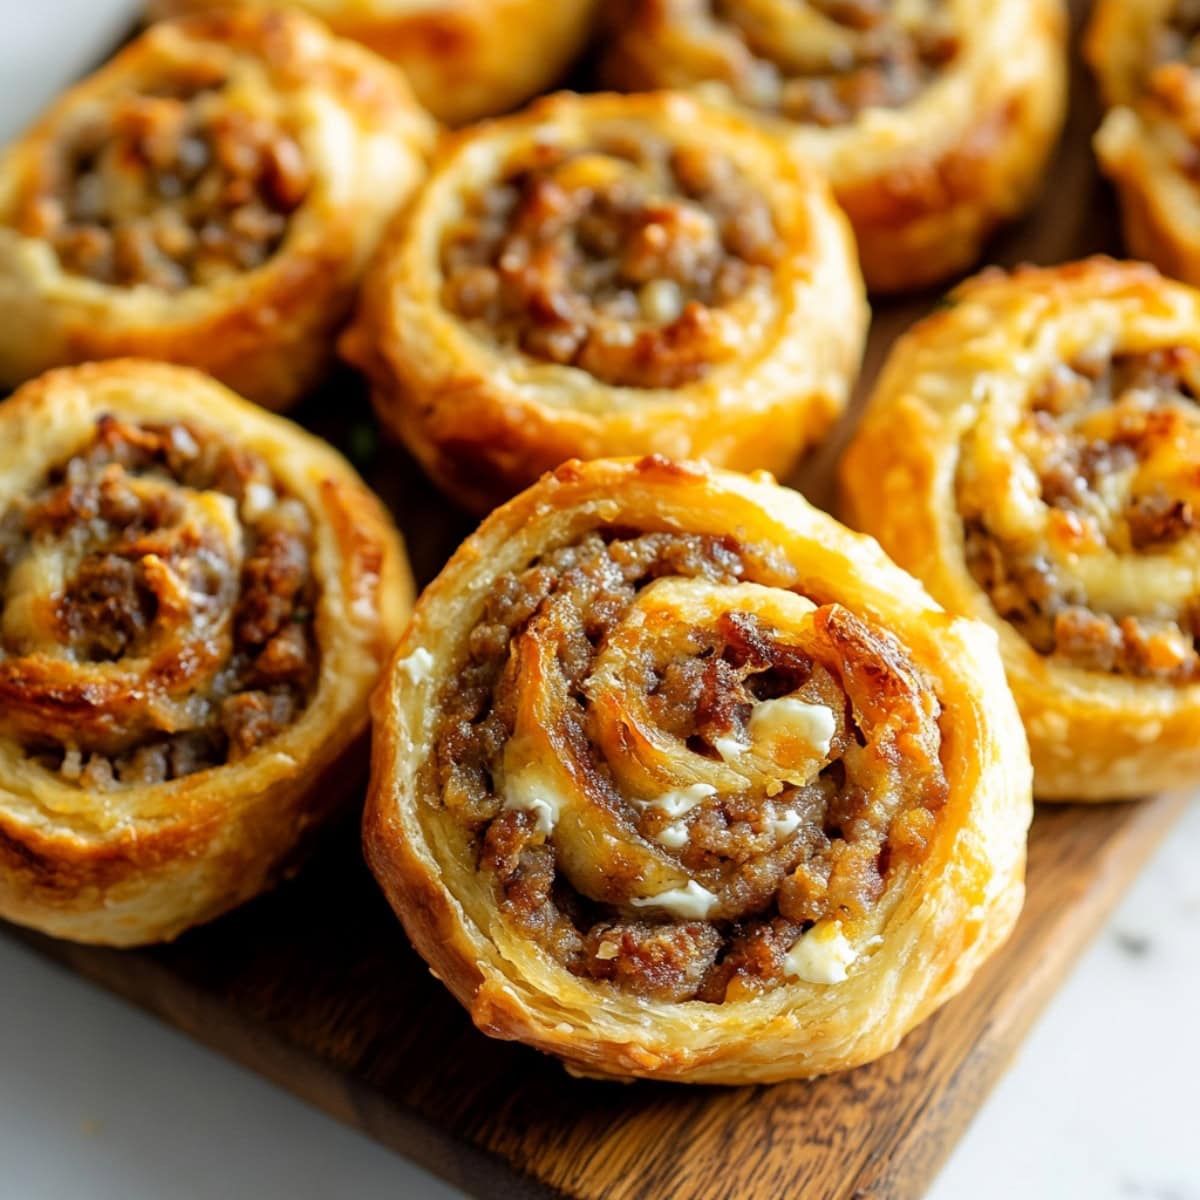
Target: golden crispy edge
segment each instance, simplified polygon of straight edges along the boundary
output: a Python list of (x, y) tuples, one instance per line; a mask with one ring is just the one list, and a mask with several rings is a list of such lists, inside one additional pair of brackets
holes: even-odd
[[(369, 693), (408, 616), (414, 590), (402, 542), (382, 506), (336, 451), (281, 418), (271, 416), (190, 369), (125, 359), (52, 372), (21, 389), (0, 408), (3, 442), (27, 452), (42, 438), (70, 437), (103, 411), (134, 420), (188, 418), (234, 440), (247, 439), (313, 512), (316, 538), (314, 565), (322, 591), (316, 618), (322, 665), (312, 703), (296, 723), (242, 761), (166, 784), (107, 794), (105, 806), (120, 804), (121, 820), (68, 820), (37, 795), (14, 793), (15, 780), (0, 777), (0, 916), (61, 937), (123, 946), (165, 940), (248, 899), (287, 872), (322, 823), (348, 799), (360, 777), (367, 730)], [(45, 781), (50, 793), (66, 785)]]
[[(739, 1084), (817, 1075), (867, 1062), (893, 1048), (906, 1032), (957, 991), (1008, 934), (1022, 903), (1025, 833), (1031, 815), (1030, 774), (1025, 741), (990, 634), (976, 623), (946, 617), (911, 578), (887, 561), (873, 540), (853, 534), (762, 474), (750, 479), (715, 470), (652, 459), (566, 464), (490, 516), (427, 590), (374, 700), (375, 740), (363, 839), (368, 862), (419, 952), (486, 1034), (519, 1040), (562, 1058), (574, 1074)], [(446, 859), (436, 844), (437, 815), (420, 786), (420, 768), (431, 753), (436, 691), (474, 619), (488, 580), (530, 558), (583, 514), (632, 526), (736, 529), (745, 540), (775, 542), (826, 591), (899, 631), (920, 664), (937, 679), (948, 708), (942, 723), (951, 796), (930, 856), (905, 881), (878, 916), (882, 943), (863, 968), (838, 987), (791, 984), (750, 1002), (721, 1005), (644, 1003), (610, 992), (597, 1004), (595, 986), (580, 982), (517, 937), (496, 939), (488, 919), (490, 895), (470, 864)], [(432, 681), (415, 684), (399, 663), (420, 646), (433, 656)]]
[(226, 52), (263, 57), (273, 86), (294, 96), (334, 103), (349, 122), (350, 134), (314, 123), (309, 109), (299, 129), (314, 180), (310, 195), (292, 217), (289, 234), (279, 251), (261, 268), (212, 286), (169, 296), (149, 288), (112, 288), (63, 272), (48, 247), (0, 225), (0, 306), (9, 316), (0, 328), (0, 386), (15, 386), (52, 367), (93, 360), (134, 356), (177, 362), (204, 370), (245, 396), (275, 410), (289, 406), (318, 381), (332, 358), (333, 342), (352, 305), (359, 278), (390, 216), (419, 182), (433, 135), (432, 122), (417, 106), (402, 76), (384, 61), (351, 42), (332, 38), (320, 23), (298, 12), (229, 11), (188, 18), (153, 28), (68, 92), (0, 160), (0, 214), (62, 120), (85, 104), (98, 103), (118, 79), (146, 71), (165, 50), (192, 42)]
[[(465, 131), (443, 146), (426, 186), (393, 228), (368, 274), (357, 318), (340, 343), (343, 356), (368, 374), (379, 417), (409, 447), (438, 485), (465, 506), (482, 513), (570, 457), (588, 458), (653, 453), (702, 458), (739, 470), (764, 468), (783, 475), (843, 409), (861, 356), (868, 316), (848, 228), (822, 181), (790, 157), (783, 145), (756, 133), (737, 118), (680, 95), (560, 95), (540, 101), (525, 112)], [(575, 368), (526, 363), (478, 339), (442, 306), (438, 250), (443, 221), (461, 190), (486, 182), (511, 145), (547, 124), (575, 132), (598, 123), (634, 119), (665, 135), (730, 147), (770, 191), (789, 253), (777, 270), (773, 293), (775, 308), (762, 348), (692, 384), (668, 391), (608, 387)]]
[[(557, 82), (583, 47), (592, 26), (598, 0), (466, 0), (422, 4), (417, 11), (397, 11), (397, 5), (379, 0), (301, 0), (302, 6), (328, 23), (336, 34), (359, 42), (403, 69), (418, 99), (437, 119), (455, 126), (507, 111)], [(160, 17), (225, 7), (229, 0), (150, 0), (150, 15)], [(282, 0), (242, 0), (243, 4), (259, 8), (283, 8)]]
[[(965, 33), (960, 59), (913, 103), (898, 110), (873, 110), (867, 119), (828, 131), (764, 118), (765, 123), (828, 173), (838, 200), (853, 224), (868, 289), (881, 293), (908, 291), (938, 283), (971, 266), (979, 257), (987, 238), (999, 225), (1023, 212), (1035, 197), (1065, 117), (1067, 89), (1067, 14), (1062, 0), (956, 0)], [(669, 5), (636, 5), (623, 18), (608, 60), (608, 78), (620, 87), (686, 87), (699, 82), (692, 72), (705, 69), (703, 54), (691, 65), (682, 32), (672, 28)]]
[(1029, 344), (1031, 323), (1044, 331), (1056, 323), (1074, 343), (1083, 343), (1099, 308), (1107, 308), (1121, 327), (1156, 345), (1164, 338), (1200, 348), (1200, 295), (1164, 279), (1150, 266), (1096, 258), (1058, 267), (984, 272), (951, 294), (951, 305), (920, 322), (896, 344), (840, 467), (841, 513), (850, 525), (872, 534), (900, 565), (913, 572), (948, 610), (985, 621), (998, 632), (1007, 673), (1029, 736), (1038, 798), (1093, 801), (1134, 797), (1192, 782), (1200, 775), (1200, 687), (1170, 687), (1059, 667), (1038, 655), (995, 610), (966, 568), (954, 486), (958, 431), (972, 419), (972, 382), (988, 370), (1008, 374)]

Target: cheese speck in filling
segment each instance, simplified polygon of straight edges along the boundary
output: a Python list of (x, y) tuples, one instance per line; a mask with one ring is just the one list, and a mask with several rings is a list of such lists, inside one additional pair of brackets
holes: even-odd
[(397, 670), (405, 674), (414, 685), (430, 679), (434, 660), (430, 652), (423, 647), (419, 647), (409, 655), (397, 662)]
[(645, 807), (661, 809), (665, 814), (673, 819), (681, 817), (702, 803), (704, 799), (716, 794), (717, 789), (711, 785), (699, 783), (661, 795), (651, 800), (642, 802)]
[(802, 819), (798, 813), (788, 810), (779, 815), (772, 805), (765, 822), (765, 829), (778, 840), (791, 835), (801, 824)]
[(810, 983), (827, 985), (843, 982), (848, 978), (847, 969), (858, 957), (857, 951), (845, 936), (839, 921), (825, 921), (819, 923), (799, 938), (785, 956), (785, 973)]
[(750, 747), (736, 737), (714, 737), (711, 743), (722, 760), (728, 763), (737, 761)]
[(687, 844), (689, 837), (688, 825), (681, 821), (675, 821), (661, 829), (655, 836), (654, 840), (668, 849), (679, 849)]
[(767, 743), (793, 739), (806, 743), (819, 758), (828, 754), (836, 728), (835, 715), (826, 705), (808, 703), (793, 696), (759, 702), (753, 709), (748, 726), (748, 732), (755, 743)]
[(552, 833), (563, 810), (570, 802), (543, 773), (535, 768), (528, 768), (513, 773), (505, 779), (503, 791), (504, 796), (503, 809), (510, 811), (530, 811), (536, 815), (535, 831), (547, 837)]
[(686, 919), (706, 919), (717, 901), (718, 897), (691, 879), (684, 887), (665, 891), (656, 896), (643, 898), (634, 897), (629, 902), (636, 908), (660, 908), (672, 915)]

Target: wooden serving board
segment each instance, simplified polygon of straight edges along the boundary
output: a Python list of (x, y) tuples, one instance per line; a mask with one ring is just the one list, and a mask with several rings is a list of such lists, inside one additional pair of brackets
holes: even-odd
[[(347, 821), (300, 877), (240, 911), (165, 948), (132, 953), (79, 947), (12, 930), (45, 952), (362, 1129), (473, 1194), (486, 1197), (671, 1198), (800, 1197), (812, 1200), (920, 1197), (1066, 971), (1182, 807), (1181, 798), (1164, 797), (1138, 804), (1093, 808), (1061, 806), (1040, 811), (1031, 835), (1028, 902), (1014, 937), (959, 996), (882, 1061), (813, 1083), (729, 1089), (571, 1080), (558, 1064), (522, 1047), (486, 1040), (417, 958), (360, 860), (356, 819)], [(1039, 210), (993, 248), (996, 262), (1055, 262), (1118, 246), (1109, 198), (1094, 172), (1087, 143), (1097, 115), (1089, 86), (1078, 69), (1070, 127)], [(316, 401), (300, 417), (346, 448), (397, 511), (421, 583), (431, 578), (470, 523), (434, 494), (398, 448), (380, 445), (357, 384), (349, 378), (336, 384), (336, 403)], [(881, 306), (872, 334), (861, 399), (895, 335), (937, 298)], [(853, 414), (794, 482), (819, 502), (828, 500), (832, 466), (852, 424)]]

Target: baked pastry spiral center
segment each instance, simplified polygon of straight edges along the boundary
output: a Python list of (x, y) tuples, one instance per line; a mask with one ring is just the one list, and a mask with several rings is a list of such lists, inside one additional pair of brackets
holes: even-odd
[(442, 242), (443, 303), (483, 337), (516, 346), (534, 359), (577, 366), (609, 385), (669, 389), (699, 378), (745, 346), (746, 328), (733, 317), (732, 305), (768, 293), (781, 242), (767, 199), (741, 177), (731, 159), (702, 147), (673, 147), (652, 134), (632, 129), (600, 136), (592, 148), (576, 151), (542, 141), (512, 155), (498, 179), (464, 197), (462, 218), (450, 226)]
[(897, 108), (911, 102), (959, 52), (958, 35), (944, 0), (695, 0), (697, 28), (711, 25), (708, 35), (724, 64), (723, 78), (743, 102), (793, 120), (833, 127), (847, 123), (867, 108)]
[(1200, 353), (1178, 347), (1142, 353), (1086, 353), (1048, 375), (1026, 405), (996, 399), (966, 439), (958, 474), (958, 505), (963, 518), (968, 567), (1000, 613), (1041, 653), (1083, 669), (1184, 683), (1200, 680), (1200, 532), (1195, 527), (1200, 510), (1200, 407)]
[(38, 763), (92, 789), (160, 782), (244, 756), (294, 721), (304, 708), (316, 678), (318, 653), (310, 624), (317, 591), (310, 566), (309, 517), (302, 504), (286, 495), (260, 458), (188, 424), (134, 425), (103, 416), (91, 440), (0, 515), (0, 736), (16, 739)]
[(284, 121), (257, 89), (242, 88), (235, 78), (199, 67), (112, 97), (103, 110), (79, 111), (47, 144), (14, 212), (12, 223), (21, 234), (48, 242), (65, 271), (110, 285), (147, 286), (171, 292), (208, 285), (264, 265), (284, 242), (292, 213), (304, 202), (310, 183), (304, 155)]
[(665, 533), (630, 536), (594, 532), (495, 584), (469, 641), (470, 657), (442, 694), (436, 761), (442, 800), (477, 850), (479, 869), (492, 882), (501, 913), (572, 972), (656, 999), (724, 1002), (778, 986), (790, 978), (835, 983), (854, 956), (846, 935), (880, 903), (892, 872), (922, 857), (946, 797), (937, 699), (896, 642), (838, 604), (819, 605), (782, 585), (782, 567), (729, 539)]

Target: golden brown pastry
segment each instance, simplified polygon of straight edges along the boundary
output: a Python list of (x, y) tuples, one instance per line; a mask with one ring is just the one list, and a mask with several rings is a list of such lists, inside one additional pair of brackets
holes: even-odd
[[(301, 6), (326, 21), (337, 34), (357, 40), (402, 67), (422, 105), (440, 119), (456, 125), (509, 110), (558, 81), (582, 48), (591, 27), (598, 0), (295, 0)], [(149, 0), (150, 14), (159, 16), (226, 8), (231, 0)], [(238, 0), (244, 6), (267, 10), (286, 7), (285, 0)]]
[(706, 95), (755, 115), (799, 153), (825, 169), (857, 235), (864, 275), (871, 290), (896, 292), (936, 283), (974, 263), (988, 234), (1027, 207), (1039, 183), (1063, 120), (1066, 84), (1066, 18), (1061, 0), (626, 0), (611, 7), (613, 33), (603, 72), (608, 84), (624, 89), (703, 86)]
[(274, 409), (289, 405), (317, 381), (330, 358), (334, 338), (351, 305), (361, 271), (385, 224), (422, 175), (432, 127), (397, 71), (359, 46), (332, 38), (319, 23), (299, 13), (220, 13), (156, 26), (60, 100), (0, 161), (0, 389), (16, 385), (54, 365), (131, 355), (175, 361), (204, 369), (248, 397)]
[(842, 467), (843, 506), (851, 524), (875, 535), (889, 554), (919, 577), (947, 609), (987, 621), (998, 631), (1007, 672), (1030, 739), (1039, 797), (1096, 800), (1131, 797), (1200, 780), (1200, 469), (1200, 293), (1164, 279), (1148, 266), (1095, 259), (1056, 268), (986, 272), (951, 294), (948, 307), (915, 326), (895, 347)]
[(1008, 933), (1022, 902), (1025, 832), (1031, 813), (1028, 750), (989, 630), (946, 614), (877, 548), (771, 480), (653, 458), (567, 463), (489, 517), (424, 594), (374, 704), (376, 736), (364, 837), (368, 860), (418, 950), (484, 1032), (559, 1055), (576, 1074), (736, 1084), (818, 1075), (875, 1059), (955, 992)]
[(356, 782), (368, 718), (367, 696), (406, 619), (412, 588), (402, 546), (385, 512), (348, 465), (332, 448), (191, 370), (133, 359), (52, 371), (0, 404), (0, 916), (61, 937), (121, 946), (168, 939), (253, 897), (293, 866), (319, 824), (338, 808)]
[(1114, 182), (1120, 198), (1126, 244), (1132, 254), (1151, 261), (1166, 273), (1200, 285), (1200, 181), (1195, 173), (1200, 146), (1200, 7), (1188, 0), (1097, 0), (1084, 48), (1109, 109), (1094, 142), (1102, 169)]
[(842, 409), (859, 362), (867, 314), (849, 233), (823, 182), (789, 158), (782, 146), (738, 120), (682, 95), (623, 96), (562, 94), (519, 114), (457, 135), (436, 161), (429, 181), (372, 266), (357, 320), (342, 342), (343, 353), (370, 375), (376, 409), (442, 487), (469, 507), (485, 510), (567, 459), (656, 452), (784, 473)]

